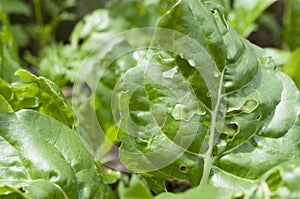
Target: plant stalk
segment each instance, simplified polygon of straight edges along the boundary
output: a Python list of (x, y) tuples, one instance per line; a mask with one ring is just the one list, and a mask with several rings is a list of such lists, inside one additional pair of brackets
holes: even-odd
[(208, 145), (208, 149), (205, 155), (204, 162), (203, 174), (199, 186), (202, 186), (207, 184), (213, 164), (215, 158), (214, 158), (212, 153), (214, 146), (215, 141), (216, 129), (217, 118), (221, 101), (222, 97), (222, 89), (224, 70), (223, 73), (221, 75), (220, 81), (218, 89), (217, 98), (216, 104), (212, 113), (211, 124), (210, 128)]

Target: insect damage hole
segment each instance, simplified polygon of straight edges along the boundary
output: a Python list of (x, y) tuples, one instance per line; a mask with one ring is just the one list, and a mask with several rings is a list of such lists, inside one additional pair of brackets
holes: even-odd
[(183, 173), (187, 173), (188, 172), (188, 168), (185, 166), (183, 165), (179, 167), (179, 170)]
[(188, 180), (172, 179), (166, 179), (165, 182), (165, 186), (168, 192), (179, 193), (179, 192), (183, 192), (193, 187), (193, 186)]
[(234, 123), (229, 123), (224, 126), (223, 132), (226, 136), (227, 134), (227, 138), (230, 140), (234, 138), (233, 137), (239, 132), (239, 127), (237, 123), (233, 122)]

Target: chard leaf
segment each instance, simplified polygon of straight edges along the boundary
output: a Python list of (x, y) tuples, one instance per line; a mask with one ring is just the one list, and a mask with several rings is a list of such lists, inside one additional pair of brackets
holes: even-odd
[(2, 198), (7, 195), (16, 194), (24, 198), (111, 198), (109, 188), (104, 185), (102, 178), (92, 156), (86, 149), (77, 133), (58, 121), (35, 111), (29, 110), (22, 110), (15, 113), (0, 114), (0, 148), (2, 152), (0, 156), (0, 194)]
[[(257, 183), (261, 175), (280, 163), (299, 158), (299, 105), (300, 101), (299, 92), (290, 78), (280, 72), (275, 71), (272, 62), (264, 62), (263, 53), (260, 49), (239, 36), (224, 19), (222, 13), (216, 8), (198, 1), (184, 0), (180, 1), (159, 20), (157, 32), (153, 36), (152, 48), (147, 55), (148, 64), (144, 67), (137, 67), (129, 70), (120, 81), (114, 96), (114, 104), (118, 105), (114, 115), (120, 128), (125, 132), (119, 154), (121, 161), (130, 169), (143, 175), (152, 189), (157, 193), (166, 190), (164, 183), (167, 179), (177, 178), (190, 181), (193, 185), (210, 183), (236, 191), (244, 191)], [(229, 182), (226, 184), (218, 184), (219, 181)]]

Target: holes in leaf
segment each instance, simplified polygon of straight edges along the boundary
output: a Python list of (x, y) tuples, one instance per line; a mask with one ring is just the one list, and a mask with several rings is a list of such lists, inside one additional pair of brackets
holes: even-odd
[(235, 130), (236, 132), (238, 129), (238, 125), (234, 123), (233, 123), (229, 124), (229, 126), (230, 128)]
[(277, 168), (275, 171), (270, 174), (266, 180), (265, 180), (268, 185), (269, 189), (272, 191), (276, 191), (280, 185), (282, 181), (281, 174), (279, 170)]
[(259, 115), (255, 118), (258, 120), (260, 120), (261, 116), (262, 115)]
[(234, 123), (228, 123), (230, 124), (226, 124), (223, 130), (223, 133), (227, 135), (228, 139), (233, 139), (234, 136), (239, 132), (239, 128), (238, 124)]
[(179, 167), (179, 170), (183, 173), (187, 173), (188, 172), (188, 168), (186, 166), (182, 165)]
[(258, 106), (258, 102), (257, 101), (253, 99), (248, 99), (250, 100), (246, 100), (244, 104), (238, 109), (230, 111), (227, 113), (226, 114), (227, 117), (229, 117), (240, 114), (241, 113), (250, 113), (254, 111)]
[(26, 191), (25, 192), (24, 187), (19, 187), (21, 188), (17, 189), (23, 193), (27, 192)]
[(173, 179), (169, 179), (165, 180), (165, 186), (168, 192), (179, 193), (179, 192), (183, 192), (188, 189), (192, 188), (192, 184), (187, 180)]
[(252, 100), (247, 100), (241, 108), (242, 111), (244, 112), (249, 113), (256, 109), (258, 105), (258, 102), (256, 100), (250, 99)]
[(90, 97), (92, 93), (92, 90), (87, 82), (84, 82), (83, 87), (81, 91), (83, 92), (81, 93), (85, 95), (83, 96)]

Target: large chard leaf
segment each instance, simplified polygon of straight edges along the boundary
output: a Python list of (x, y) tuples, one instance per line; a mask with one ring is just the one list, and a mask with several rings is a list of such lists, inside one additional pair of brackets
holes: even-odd
[(261, 175), (280, 163), (290, 160), (299, 158), (299, 106), (300, 100), (298, 91), (293, 82), (286, 76), (280, 72), (276, 72), (270, 61), (264, 62), (262, 51), (238, 35), (224, 19), (220, 10), (199, 1), (187, 0), (181, 0), (161, 18), (158, 24), (159, 28), (154, 36), (152, 44), (153, 49), (147, 53), (148, 63), (143, 67), (139, 67), (129, 70), (119, 83), (113, 102), (117, 107), (115, 117), (120, 128), (125, 132), (120, 152), (120, 159), (128, 168), (141, 173), (155, 192), (165, 191), (164, 181), (168, 179), (176, 178), (189, 180), (193, 185), (211, 183), (216, 186), (228, 188), (237, 191), (244, 191), (256, 184)]
[(93, 157), (87, 150), (83, 144), (77, 133), (58, 121), (52, 118), (31, 110), (24, 110), (14, 113), (0, 114), (0, 148), (2, 152), (0, 155), (0, 197), (12, 197), (17, 195), (23, 198), (104, 198), (111, 198), (109, 190), (104, 184), (100, 175), (99, 170), (94, 161)]

